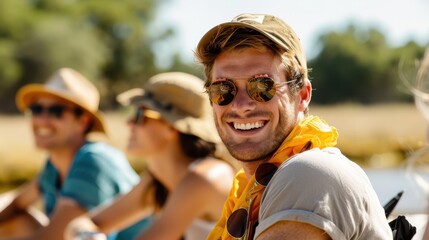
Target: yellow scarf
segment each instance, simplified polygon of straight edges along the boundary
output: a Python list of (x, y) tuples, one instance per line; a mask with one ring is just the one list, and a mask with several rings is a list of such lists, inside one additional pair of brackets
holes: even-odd
[[(298, 124), (292, 131), (273, 155), (269, 162), (279, 165), (294, 155), (304, 150), (312, 148), (322, 148), (335, 146), (338, 136), (337, 130), (333, 127), (331, 127), (323, 120), (315, 116), (309, 116), (298, 123)], [(233, 184), (233, 186), (225, 203), (221, 218), (208, 237), (209, 240), (216, 240), (220, 239), (224, 240), (229, 239), (236, 239), (229, 235), (225, 228), (227, 220), (232, 212), (246, 204), (246, 198), (248, 191), (250, 191), (254, 185), (255, 181), (254, 175), (248, 180), (242, 168), (236, 175)], [(255, 198), (259, 201), (263, 192), (262, 190), (259, 197)], [(259, 207), (259, 202), (251, 205)]]

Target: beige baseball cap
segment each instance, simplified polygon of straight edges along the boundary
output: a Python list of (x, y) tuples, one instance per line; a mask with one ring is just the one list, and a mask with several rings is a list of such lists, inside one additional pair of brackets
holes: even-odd
[(18, 108), (23, 113), (37, 97), (46, 96), (54, 96), (65, 100), (77, 105), (88, 113), (90, 113), (93, 118), (93, 124), (89, 132), (101, 132), (106, 133), (103, 114), (98, 110), (100, 97), (98, 90), (91, 82), (78, 72), (70, 68), (61, 68), (52, 75), (45, 84), (28, 84), (19, 89), (16, 96), (16, 101)]
[(305, 69), (307, 67), (306, 59), (300, 40), (297, 35), (291, 27), (278, 17), (266, 14), (255, 14), (245, 13), (237, 16), (231, 21), (217, 25), (211, 29), (202, 37), (197, 46), (197, 52), (206, 52), (205, 50), (216, 38), (221, 32), (230, 27), (249, 28), (257, 31), (273, 41), (284, 49), (284, 50), (294, 52), (298, 60)]
[(124, 105), (131, 105), (142, 106), (150, 109), (159, 112), (164, 120), (173, 126), (177, 130), (183, 133), (196, 136), (206, 141), (214, 143), (219, 143), (220, 139), (214, 123), (213, 114), (208, 97), (205, 93), (204, 84), (203, 80), (193, 75), (181, 72), (169, 72), (155, 75), (148, 80), (141, 90), (140, 88), (131, 89), (120, 94), (117, 97), (118, 102)]

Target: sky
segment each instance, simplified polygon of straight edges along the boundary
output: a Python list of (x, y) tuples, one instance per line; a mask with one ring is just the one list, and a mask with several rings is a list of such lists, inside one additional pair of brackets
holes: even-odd
[[(266, 13), (280, 17), (293, 28), (300, 38), (308, 58), (314, 56), (317, 48), (316, 41), (321, 34), (333, 31), (342, 31), (351, 23), (364, 27), (375, 27), (385, 35), (390, 45), (394, 47), (402, 45), (412, 39), (422, 45), (429, 43), (429, 0), (423, 0), (297, 0), (293, 1), (287, 0), (172, 0), (160, 8), (155, 26), (164, 26), (169, 25), (175, 29), (177, 36), (174, 42), (157, 47), (157, 51), (162, 51), (161, 55), (167, 56), (169, 52), (178, 51), (185, 61), (193, 61), (193, 52), (200, 38), (210, 29), (220, 23), (229, 21), (241, 13)], [(168, 59), (160, 59), (159, 61), (168, 61)]]

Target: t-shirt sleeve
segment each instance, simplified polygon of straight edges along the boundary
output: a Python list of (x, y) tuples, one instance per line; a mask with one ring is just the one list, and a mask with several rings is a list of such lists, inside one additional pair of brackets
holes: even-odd
[(260, 208), (259, 222), (255, 237), (276, 223), (282, 221), (296, 221), (310, 224), (323, 230), (333, 239), (389, 239), (391, 233), (383, 210), (369, 181), (362, 169), (342, 155), (335, 151), (323, 151), (316, 149), (300, 154), (281, 165), (265, 190)]
[(59, 178), (58, 173), (57, 171), (49, 160), (47, 160), (38, 177), (39, 190), (42, 192), (43, 196), (44, 207), (45, 213), (49, 216), (51, 215), (53, 211), (56, 204), (57, 191), (56, 187), (57, 183), (57, 179)]
[[(120, 166), (128, 163), (125, 157), (121, 154), (115, 152), (83, 151), (76, 156), (73, 162), (73, 165), (61, 190), (61, 194), (62, 196), (74, 199), (78, 204), (88, 210), (110, 201), (118, 194), (122, 192), (123, 193), (131, 189), (134, 184), (138, 182), (138, 176), (130, 167), (127, 173), (122, 166)], [(135, 176), (135, 179), (131, 178)]]

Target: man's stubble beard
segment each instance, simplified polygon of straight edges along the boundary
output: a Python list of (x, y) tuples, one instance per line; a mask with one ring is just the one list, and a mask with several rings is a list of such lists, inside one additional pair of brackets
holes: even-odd
[(278, 149), (293, 129), (296, 123), (296, 118), (294, 124), (288, 124), (286, 120), (287, 119), (285, 114), (281, 114), (279, 123), (274, 131), (274, 138), (268, 138), (264, 140), (259, 143), (248, 143), (254, 145), (256, 150), (251, 152), (247, 150), (241, 151), (237, 150), (241, 145), (246, 143), (235, 144), (231, 141), (227, 134), (219, 132), (218, 122), (216, 122), (216, 127), (218, 131), (221, 138), (229, 152), (234, 158), (241, 162), (248, 162), (265, 161), (270, 158)]

